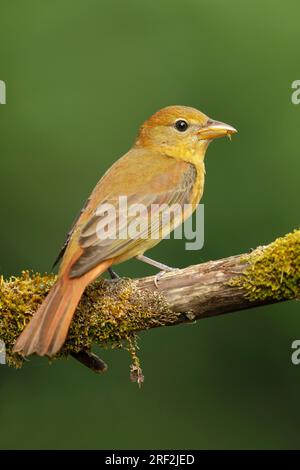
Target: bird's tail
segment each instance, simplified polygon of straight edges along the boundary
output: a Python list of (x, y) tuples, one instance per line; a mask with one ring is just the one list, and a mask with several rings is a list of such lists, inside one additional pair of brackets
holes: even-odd
[(18, 338), (12, 352), (26, 356), (34, 353), (41, 355), (54, 356), (62, 346), (66, 338), (71, 321), (77, 306), (84, 291), (86, 286), (112, 265), (113, 259), (104, 260), (104, 261), (80, 277), (73, 278), (69, 278), (67, 269), (62, 273), (50, 291), (48, 295), (33, 317), (28, 325)]
[(44, 302), (39, 308), (28, 325), (18, 338), (13, 351), (25, 356), (34, 353), (41, 355), (45, 355), (52, 356), (60, 349), (64, 342), (74, 313), (82, 295), (86, 285), (82, 278), (68, 279), (61, 277), (52, 288)]

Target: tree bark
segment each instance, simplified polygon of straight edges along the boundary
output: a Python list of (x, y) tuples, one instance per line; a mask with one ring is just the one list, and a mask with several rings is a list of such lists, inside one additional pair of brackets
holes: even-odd
[[(140, 331), (158, 327), (169, 326), (273, 303), (300, 298), (300, 229), (278, 239), (266, 246), (260, 247), (248, 253), (196, 265), (166, 273), (161, 277), (156, 285), (154, 276), (139, 279), (97, 280), (86, 289), (72, 321), (67, 339), (59, 355), (64, 356), (69, 354), (94, 371), (99, 372), (106, 370), (106, 364), (91, 352), (92, 343), (119, 348), (125, 341), (133, 359), (132, 376), (139, 382), (143, 380), (135, 346), (135, 333)], [(5, 280), (0, 277), (0, 338), (6, 345), (8, 364), (18, 367), (22, 365), (23, 359), (12, 353), (13, 346), (18, 336), (30, 320), (56, 280), (56, 276), (23, 272), (21, 276)]]
[[(204, 318), (246, 309), (262, 305), (278, 302), (279, 300), (270, 298), (251, 301), (247, 298), (245, 290), (242, 287), (231, 285), (231, 281), (234, 277), (242, 275), (250, 264), (245, 261), (245, 254), (243, 254), (187, 267), (187, 268), (166, 273), (159, 281), (158, 286), (158, 290), (163, 294), (172, 310), (181, 314), (176, 322), (169, 322), (173, 325), (191, 320), (198, 320)], [(144, 290), (157, 291), (154, 281), (156, 276), (141, 278), (137, 282), (138, 288)]]

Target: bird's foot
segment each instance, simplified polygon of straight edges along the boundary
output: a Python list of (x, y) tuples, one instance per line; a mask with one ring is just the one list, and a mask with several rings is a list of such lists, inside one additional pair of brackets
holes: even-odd
[(136, 258), (139, 260), (144, 262), (161, 270), (155, 277), (154, 279), (154, 283), (157, 289), (158, 289), (158, 283), (161, 278), (168, 272), (170, 272), (178, 270), (178, 268), (176, 268), (170, 267), (164, 264), (147, 257), (143, 255), (138, 255)]
[(120, 279), (120, 277), (112, 268), (108, 268), (108, 270), (111, 280), (116, 280)]
[(164, 275), (170, 272), (180, 271), (179, 270), (179, 268), (166, 267), (169, 269), (165, 269), (156, 274), (155, 279), (154, 277), (154, 282), (155, 286), (157, 289), (159, 288), (158, 285), (159, 282)]

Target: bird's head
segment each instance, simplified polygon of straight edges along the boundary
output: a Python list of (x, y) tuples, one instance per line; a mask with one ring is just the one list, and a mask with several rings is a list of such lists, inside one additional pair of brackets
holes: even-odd
[(136, 142), (136, 146), (149, 147), (175, 157), (187, 160), (193, 160), (196, 156), (204, 157), (205, 151), (208, 145), (213, 139), (226, 136), (230, 136), (237, 132), (235, 128), (224, 123), (211, 119), (200, 111), (194, 108), (183, 106), (170, 106), (160, 110), (150, 117), (141, 127)]

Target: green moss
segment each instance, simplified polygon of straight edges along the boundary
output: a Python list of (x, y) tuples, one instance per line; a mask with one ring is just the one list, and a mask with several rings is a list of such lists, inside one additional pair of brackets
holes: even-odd
[(31, 276), (28, 271), (23, 271), (21, 277), (12, 277), (6, 281), (1, 276), (0, 287), (0, 339), (3, 340), (6, 346), (6, 356), (7, 364), (12, 366), (19, 367), (23, 364), (21, 356), (13, 355), (11, 351), (16, 339), (21, 332), (45, 297), (55, 280), (55, 275), (45, 275), (35, 274)]
[[(156, 292), (138, 290), (134, 281), (127, 279), (123, 279), (119, 281), (110, 281), (100, 278), (87, 288), (83, 296), (72, 321), (66, 342), (57, 357), (67, 356), (71, 353), (86, 349), (90, 350), (94, 343), (104, 347), (119, 348), (124, 347), (130, 352), (133, 363), (131, 370), (131, 378), (141, 382), (142, 375), (137, 354), (136, 336), (137, 331), (164, 324), (164, 320), (168, 316), (168, 322), (177, 321), (177, 314), (170, 310), (163, 296)], [(5, 342), (7, 350), (7, 364), (17, 367), (22, 365), (23, 359), (17, 355), (13, 355), (11, 351), (16, 339), (46, 296), (56, 279), (55, 275), (48, 275), (32, 274), (27, 271), (23, 271), (21, 277), (13, 277), (6, 281), (2, 278), (0, 286), (0, 338)]]
[[(90, 350), (93, 344), (113, 348), (126, 348), (132, 356), (131, 377), (139, 383), (143, 380), (137, 352), (137, 332), (148, 328), (177, 322), (178, 314), (171, 311), (164, 297), (157, 292), (138, 290), (135, 282), (128, 279), (113, 281), (99, 279), (86, 289), (72, 321), (67, 339), (61, 351), (56, 357), (65, 357), (71, 353), (83, 350)], [(300, 298), (300, 229), (277, 240), (266, 247), (258, 248), (243, 259), (246, 267), (242, 274), (231, 279), (230, 284), (244, 289), (246, 297), (251, 301), (272, 299), (277, 300)], [(0, 339), (6, 343), (7, 361), (8, 365), (20, 367), (24, 361), (20, 356), (12, 354), (12, 348), (18, 336), (28, 323), (56, 280), (56, 276), (49, 274), (44, 275), (23, 271), (20, 277), (12, 277), (8, 280), (0, 279)]]
[(235, 277), (230, 281), (230, 285), (243, 288), (246, 292), (246, 297), (251, 301), (272, 299), (275, 301), (286, 300), (299, 298), (300, 294), (300, 230), (296, 230), (283, 237), (279, 238), (266, 247), (260, 247), (245, 257), (244, 261), (247, 262), (248, 266), (242, 275)]

